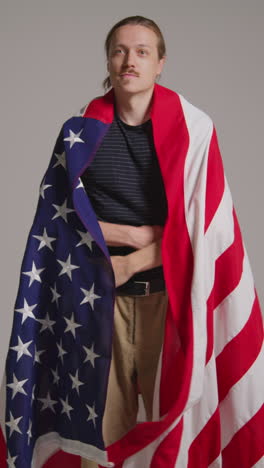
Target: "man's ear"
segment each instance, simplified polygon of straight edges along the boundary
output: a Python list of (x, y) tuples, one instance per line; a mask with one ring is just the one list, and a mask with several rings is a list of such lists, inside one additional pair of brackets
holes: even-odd
[(159, 70), (158, 74), (161, 74), (162, 71), (165, 63), (166, 61), (166, 57), (165, 55), (160, 59), (159, 64)]

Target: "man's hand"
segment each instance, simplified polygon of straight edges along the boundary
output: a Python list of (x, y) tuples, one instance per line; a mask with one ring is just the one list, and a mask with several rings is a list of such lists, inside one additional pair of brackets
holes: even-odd
[(130, 263), (128, 260), (128, 256), (111, 256), (112, 267), (113, 267), (115, 279), (115, 283), (116, 287), (117, 287), (127, 282), (133, 274)]
[(159, 241), (154, 242), (143, 248), (124, 256), (111, 256), (111, 260), (115, 278), (116, 287), (120, 286), (130, 279), (135, 273), (153, 268), (162, 265), (161, 246), (162, 239), (157, 240)]
[(107, 245), (112, 246), (128, 246), (132, 247), (136, 249), (140, 249), (145, 247), (155, 241), (161, 238), (163, 234), (163, 226), (156, 225), (152, 226), (147, 225), (136, 227), (138, 226), (122, 225), (100, 221), (99, 222), (100, 226), (105, 240)]

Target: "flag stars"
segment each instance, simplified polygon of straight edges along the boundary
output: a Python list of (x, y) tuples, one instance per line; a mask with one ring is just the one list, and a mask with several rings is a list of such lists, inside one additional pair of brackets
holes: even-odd
[(95, 404), (95, 402), (93, 406), (94, 407), (90, 407), (87, 403), (86, 406), (88, 408), (89, 412), (89, 416), (87, 420), (87, 421), (92, 420), (95, 428), (96, 424), (95, 419), (99, 416), (96, 413), (94, 408)]
[(28, 446), (30, 443), (30, 438), (32, 438), (32, 421), (29, 421), (29, 427), (26, 433), (28, 436)]
[(45, 193), (44, 193), (47, 188), (51, 187), (53, 186), (49, 184), (45, 184), (45, 180), (44, 180), (40, 187), (40, 195), (44, 200), (45, 198)]
[(60, 377), (59, 378), (58, 370), (58, 366), (55, 370), (51, 369), (51, 370), (53, 377), (53, 384), (54, 384), (58, 385)]
[(37, 320), (42, 326), (40, 330), (40, 333), (46, 330), (47, 329), (53, 333), (54, 335), (54, 331), (52, 327), (53, 327), (56, 322), (56, 321), (51, 320), (49, 317), (49, 313), (47, 311), (45, 318), (43, 319), (39, 319)]
[(24, 323), (27, 318), (29, 318), (29, 317), (34, 319), (37, 320), (34, 314), (33, 315), (33, 311), (37, 305), (38, 304), (36, 304), (29, 306), (25, 298), (24, 300), (24, 307), (19, 309), (15, 309), (15, 311), (21, 313), (22, 315), (22, 324)]
[(92, 244), (93, 240), (89, 232), (85, 232), (78, 230), (77, 231), (81, 238), (81, 241), (75, 246), (77, 247), (82, 245), (86, 245), (92, 252)]
[(53, 246), (52, 248), (51, 242), (53, 242), (57, 239), (56, 238), (48, 236), (46, 228), (44, 228), (42, 236), (37, 235), (33, 235), (33, 237), (40, 241), (38, 249), (38, 251), (42, 249), (42, 248), (46, 246), (47, 247), (51, 250), (53, 251)]
[(70, 374), (69, 375), (72, 381), (72, 389), (76, 389), (76, 391), (79, 397), (79, 387), (84, 384), (84, 383), (79, 380), (78, 375), (78, 369), (75, 374), (75, 376), (74, 376)]
[(29, 287), (31, 286), (34, 281), (42, 282), (41, 281), (41, 279), (39, 275), (45, 268), (39, 269), (36, 268), (34, 261), (32, 263), (32, 270), (27, 272), (22, 272), (22, 274), (24, 274), (30, 277)]
[(20, 337), (18, 335), (18, 344), (15, 346), (9, 348), (17, 352), (17, 363), (23, 355), (26, 355), (32, 357), (31, 353), (29, 352), (28, 348), (32, 342), (32, 340), (28, 342), (24, 343), (22, 341)]
[(70, 319), (64, 317), (65, 322), (66, 320), (67, 326), (65, 330), (65, 333), (69, 331), (71, 332), (75, 339), (76, 335), (74, 330), (82, 325), (75, 322), (74, 321), (74, 315), (72, 312), (72, 315)]
[(62, 266), (62, 270), (60, 271), (59, 276), (65, 274), (72, 280), (72, 270), (74, 270), (80, 268), (79, 266), (71, 264), (71, 254), (69, 254), (67, 259), (65, 262), (60, 260), (57, 260), (60, 264)]
[(64, 138), (64, 141), (69, 141), (70, 143), (70, 149), (72, 148), (74, 144), (78, 142), (79, 143), (84, 143), (84, 142), (80, 137), (81, 134), (83, 130), (82, 128), (79, 133), (74, 133), (70, 128), (69, 133), (69, 137)]
[(66, 171), (66, 157), (65, 152), (64, 152), (60, 154), (54, 153), (54, 154), (57, 159), (56, 163), (53, 165), (53, 169), (54, 168), (58, 166), (62, 166)]
[(67, 395), (66, 400), (64, 400), (61, 398), (60, 397), (60, 401), (62, 405), (62, 410), (61, 414), (64, 414), (65, 413), (71, 421), (70, 411), (74, 410), (72, 409), (74, 408), (70, 406), (68, 401), (68, 397)]
[(74, 210), (67, 207), (67, 200), (66, 198), (62, 205), (60, 205), (52, 204), (52, 205), (57, 211), (53, 217), (52, 216), (52, 220), (53, 220), (59, 217), (62, 217), (65, 222), (67, 223), (67, 217), (68, 213), (70, 213), (74, 211)]
[(26, 391), (24, 390), (23, 386), (28, 379), (23, 379), (25, 380), (18, 381), (14, 373), (13, 374), (13, 382), (6, 385), (10, 388), (12, 389), (12, 399), (17, 395), (15, 394), (20, 393), (24, 395), (27, 395)]
[(20, 421), (22, 418), (22, 416), (15, 419), (10, 410), (10, 420), (5, 424), (10, 428), (10, 432), (9, 436), (10, 436), (14, 433), (12, 432), (17, 432), (21, 434), (23, 434), (22, 433), (18, 425)]
[(60, 344), (56, 343), (58, 350), (58, 358), (60, 358), (62, 362), (63, 365), (63, 358), (64, 354), (67, 354), (67, 350), (66, 352), (62, 347), (62, 338), (60, 341)]
[(52, 400), (50, 394), (50, 392), (48, 392), (46, 398), (38, 398), (38, 399), (43, 405), (41, 409), (41, 411), (44, 411), (46, 409), (50, 409), (55, 413), (53, 406), (58, 403), (56, 400)]
[(93, 367), (95, 366), (94, 362), (97, 357), (99, 357), (101, 356), (95, 353), (94, 352), (94, 342), (91, 347), (92, 348), (88, 348), (84, 346), (83, 347), (86, 353), (86, 357), (84, 361), (84, 363), (88, 361), (91, 362), (91, 363)]
[(94, 291), (94, 282), (90, 290), (87, 290), (83, 288), (80, 288), (83, 293), (85, 297), (84, 298), (80, 304), (81, 305), (88, 302), (91, 306), (93, 310), (94, 308), (94, 301), (97, 299), (101, 298), (101, 296), (95, 294)]
[(17, 456), (11, 457), (11, 455), (9, 451), (8, 452), (8, 459), (7, 457), (8, 468), (16, 468), (15, 463), (16, 458), (17, 460)]
[(40, 355), (44, 353), (47, 350), (41, 350), (37, 351), (36, 345), (35, 347), (34, 359), (34, 363), (36, 362), (40, 364), (41, 364), (40, 357)]
[(52, 303), (55, 302), (56, 302), (57, 308), (58, 306), (58, 300), (61, 296), (57, 291), (56, 287), (56, 283), (54, 283), (54, 288), (50, 287), (50, 289), (52, 293), (53, 297), (52, 298)]

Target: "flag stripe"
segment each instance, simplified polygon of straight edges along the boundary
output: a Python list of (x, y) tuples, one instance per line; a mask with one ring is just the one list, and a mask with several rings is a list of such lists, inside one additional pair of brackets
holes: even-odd
[(261, 350), (255, 361), (252, 365), (239, 381), (234, 384), (225, 398), (220, 404), (221, 424), (221, 429), (222, 447), (225, 448), (238, 430), (244, 426), (259, 410), (263, 404), (264, 386), (264, 371), (263, 362), (264, 352), (263, 345)]
[(263, 467), (264, 445), (264, 432), (263, 428), (264, 406), (262, 405), (258, 412), (236, 433), (231, 441), (223, 451), (223, 464), (224, 468), (251, 468), (254, 463), (257, 468)]
[[(252, 365), (259, 354), (263, 343), (263, 333), (261, 332), (262, 324), (262, 319), (259, 313), (259, 307), (257, 298), (256, 298), (249, 318), (243, 329), (229, 342), (221, 353), (217, 356), (216, 361), (218, 383), (219, 401), (224, 399), (232, 386), (239, 381)], [(254, 341), (250, 342), (252, 336), (254, 336)], [(232, 361), (236, 364), (232, 366)]]
[(188, 456), (188, 468), (207, 467), (209, 466), (219, 453), (221, 448), (220, 419), (219, 408), (217, 408), (215, 412), (198, 435), (190, 446)]

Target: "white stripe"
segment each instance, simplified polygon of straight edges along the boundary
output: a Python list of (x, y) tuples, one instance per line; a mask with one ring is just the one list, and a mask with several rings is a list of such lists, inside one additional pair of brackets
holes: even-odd
[(222, 455), (220, 454), (209, 466), (208, 468), (222, 468)]
[(185, 161), (184, 176), (184, 192), (185, 216), (189, 235), (192, 245), (194, 256), (194, 268), (192, 280), (192, 285), (191, 298), (193, 317), (193, 336), (194, 340), (192, 376), (188, 401), (186, 407), (189, 408), (200, 398), (203, 387), (206, 347), (206, 339), (205, 335), (206, 325), (206, 301), (204, 275), (205, 246), (204, 239), (204, 223), (205, 215), (204, 211), (206, 190), (206, 184), (208, 152), (213, 131), (213, 125), (211, 119), (202, 112), (190, 104), (182, 97), (180, 97), (182, 106), (189, 135), (189, 146)]
[(253, 464), (255, 465), (251, 467), (254, 468), (264, 468), (264, 456), (262, 456), (260, 460), (255, 464)]
[(248, 371), (230, 390), (228, 394), (220, 404), (221, 426), (222, 449), (226, 447), (236, 432), (244, 426), (257, 412), (263, 406), (264, 384), (264, 344), (257, 358)]
[(214, 217), (209, 226), (204, 237), (205, 245), (205, 252), (204, 252), (206, 261), (204, 267), (205, 271), (203, 273), (206, 279), (206, 288), (205, 292), (206, 298), (208, 298), (214, 285), (215, 275), (215, 262), (220, 255), (233, 243), (234, 239), (233, 202), (227, 181), (225, 179), (225, 186), (223, 195)]
[(123, 465), (123, 468), (140, 468), (138, 467), (150, 468), (152, 461), (153, 456), (155, 453), (158, 447), (170, 432), (176, 427), (180, 420), (178, 417), (165, 432), (160, 436), (147, 446), (135, 454), (130, 457), (126, 459)]
[(71, 440), (63, 438), (56, 432), (50, 432), (38, 438), (35, 445), (32, 459), (31, 468), (41, 468), (46, 461), (55, 453), (60, 449), (64, 450), (66, 452), (90, 459), (95, 461), (101, 465), (106, 467), (110, 467), (114, 466), (113, 463), (107, 461), (107, 452), (101, 450), (94, 446), (88, 445), (76, 440)]
[(230, 341), (242, 330), (250, 316), (255, 298), (254, 284), (251, 270), (246, 252), (245, 253), (243, 264), (243, 272), (239, 283), (234, 291), (226, 297), (218, 307), (214, 310), (214, 328), (215, 344), (214, 344), (216, 356), (219, 355), (229, 341)]
[(217, 387), (215, 357), (213, 354), (205, 369), (205, 374), (204, 378), (202, 396), (199, 402), (197, 403), (184, 414), (184, 431), (181, 442), (179, 453), (175, 467), (176, 468), (187, 467), (188, 463), (188, 452), (191, 444), (205, 426), (218, 407)]

